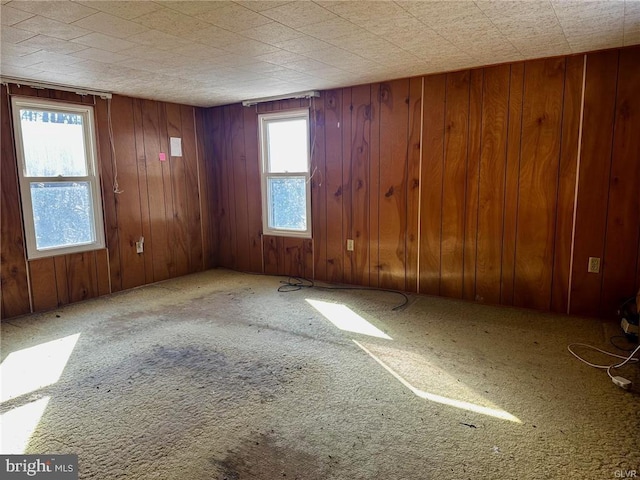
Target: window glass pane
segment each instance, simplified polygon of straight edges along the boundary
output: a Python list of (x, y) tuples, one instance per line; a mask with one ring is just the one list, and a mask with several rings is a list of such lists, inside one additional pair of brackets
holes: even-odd
[(83, 122), (83, 116), (78, 114), (30, 109), (20, 109), (20, 118), (23, 143), (25, 167), (25, 176), (49, 177), (64, 176), (87, 176), (85, 153)]
[(267, 125), (268, 162), (269, 160), (268, 171), (272, 173), (297, 172), (306, 172), (308, 169), (307, 161), (308, 151), (308, 135), (307, 120), (301, 118), (292, 120), (280, 121), (269, 121)]
[(268, 178), (269, 222), (269, 228), (280, 229), (305, 231), (307, 227), (306, 210), (306, 190), (305, 177), (289, 177), (285, 178)]
[(48, 183), (30, 183), (37, 250), (55, 247), (62, 247), (95, 242), (95, 235), (93, 225), (93, 219), (91, 187), (89, 182), (52, 182)]

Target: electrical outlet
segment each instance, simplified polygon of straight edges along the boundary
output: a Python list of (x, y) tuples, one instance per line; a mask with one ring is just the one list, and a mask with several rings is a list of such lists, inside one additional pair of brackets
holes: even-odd
[(588, 268), (588, 273), (599, 273), (600, 271), (600, 258), (598, 257), (589, 257)]
[(352, 239), (347, 239), (347, 251), (354, 251), (354, 240)]
[(144, 251), (144, 237), (140, 237), (139, 241), (136, 241), (136, 253), (139, 254), (143, 253)]

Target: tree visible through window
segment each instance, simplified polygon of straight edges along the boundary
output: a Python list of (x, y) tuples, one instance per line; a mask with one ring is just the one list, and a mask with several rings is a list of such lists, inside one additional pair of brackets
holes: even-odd
[(14, 124), (18, 157), (20, 162), (20, 182), (28, 257), (33, 258), (92, 249), (103, 248), (104, 244), (99, 186), (97, 175), (94, 147), (93, 110), (87, 106), (78, 107), (55, 102), (13, 97)]
[(264, 233), (279, 235), (310, 237), (309, 142), (308, 110), (299, 110), (260, 115), (261, 164), (262, 168), (263, 224)]

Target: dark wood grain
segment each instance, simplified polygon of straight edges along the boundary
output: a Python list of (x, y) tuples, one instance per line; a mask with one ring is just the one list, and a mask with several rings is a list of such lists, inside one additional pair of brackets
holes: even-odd
[(262, 210), (261, 197), (256, 193), (261, 191), (258, 136), (258, 125), (257, 116), (254, 109), (250, 108), (243, 108), (245, 153), (246, 163), (246, 177), (247, 181), (246, 192), (247, 193), (249, 257), (250, 267), (251, 272), (262, 273), (262, 250), (261, 246), (262, 226)]
[(561, 149), (558, 177), (558, 199), (556, 224), (551, 310), (556, 312), (567, 313), (573, 225), (578, 147), (584, 64), (584, 55), (567, 57), (564, 90)]
[(440, 292), (441, 246), (442, 204), (444, 149), (445, 99), (446, 85), (446, 75), (435, 75), (425, 77), (424, 95), (422, 173), (421, 184), (422, 188), (420, 222), (420, 235), (421, 239), (419, 281), (419, 292), (438, 296)]
[(640, 196), (638, 192), (640, 184), (640, 116), (640, 47), (620, 51), (618, 80), (615, 111), (611, 170), (609, 186), (609, 198), (604, 259), (602, 270), (603, 281), (600, 314), (606, 318), (614, 318), (619, 302), (636, 294), (636, 266), (638, 262), (638, 247), (640, 236)]
[(504, 202), (500, 296), (500, 303), (507, 305), (513, 305), (513, 294), (515, 270), (515, 261), (518, 203), (521, 141), (522, 125), (522, 111), (524, 80), (524, 63), (515, 63), (511, 65), (510, 77), (506, 158), (504, 186)]
[(380, 283), (380, 269), (379, 246), (380, 231), (379, 226), (379, 209), (380, 199), (378, 194), (380, 187), (380, 130), (381, 126), (380, 117), (380, 84), (376, 83), (371, 85), (371, 103), (370, 152), (369, 183), (369, 237), (368, 241), (369, 259), (369, 285), (373, 287), (379, 287)]
[(0, 147), (0, 181), (2, 182), (0, 190), (0, 277), (2, 312), (5, 317), (11, 317), (23, 314), (30, 311), (29, 289), (27, 283), (27, 270), (19, 194), (16, 162), (7, 88), (1, 85), (0, 125), (2, 129)]
[(482, 122), (482, 95), (484, 88), (484, 70), (477, 70), (470, 71), (469, 114), (469, 133), (467, 167), (466, 190), (465, 225), (463, 298), (470, 300), (475, 300), (476, 296), (477, 235), (478, 225), (478, 195), (481, 152)]
[(551, 291), (554, 257), (558, 172), (559, 168), (565, 62), (564, 58), (526, 62), (525, 69), (522, 126), (522, 132), (516, 244), (516, 264), (514, 288), (514, 304), (518, 306), (548, 310), (551, 304)]
[(313, 266), (314, 278), (320, 280), (327, 280), (327, 199), (326, 176), (325, 135), (325, 125), (324, 92), (321, 97), (313, 99), (312, 108), (310, 112), (311, 146), (311, 188), (313, 252)]
[(466, 177), (468, 146), (469, 101), (469, 71), (446, 74), (446, 84), (444, 150), (441, 234), (441, 268), (440, 295), (459, 298), (463, 297), (463, 265), (464, 257), (466, 189), (465, 181)]
[(602, 274), (587, 273), (588, 257), (604, 257), (608, 199), (616, 97), (618, 63), (619, 52), (615, 50), (588, 55), (587, 61), (581, 153), (579, 170), (573, 265), (571, 284), (570, 312), (576, 314), (596, 315), (600, 308), (600, 300), (602, 284)]
[(369, 285), (370, 281), (369, 252), (369, 239), (370, 235), (369, 216), (369, 197), (371, 193), (369, 182), (370, 154), (371, 100), (371, 89), (370, 84), (352, 88), (352, 117), (351, 136), (349, 141), (351, 164), (351, 215), (352, 219), (350, 236), (354, 241), (354, 252), (346, 252), (351, 264), (351, 282), (360, 285)]
[(343, 172), (342, 165), (342, 90), (334, 90), (326, 92), (324, 108), (325, 118), (325, 144), (326, 166), (325, 175), (326, 194), (327, 236), (327, 281), (342, 282), (343, 278), (343, 227), (342, 215), (343, 211), (342, 205), (343, 201), (342, 176)]
[(407, 207), (406, 214), (407, 218), (406, 257), (406, 291), (417, 292), (419, 255), (419, 227), (420, 193), (421, 143), (422, 121), (422, 78), (411, 78), (409, 92), (409, 126), (408, 149), (407, 184)]
[(31, 289), (33, 297), (33, 305), (34, 311), (43, 311), (52, 309), (58, 307), (58, 293), (56, 287), (56, 271), (53, 256), (48, 258), (35, 259), (29, 261), (29, 276), (31, 284)]
[(380, 287), (404, 290), (406, 286), (406, 228), (407, 224), (406, 211), (406, 196), (409, 90), (409, 80), (406, 79), (380, 84), (380, 188), (378, 192), (379, 204), (379, 247)]
[(342, 196), (342, 238), (340, 244), (342, 248), (341, 254), (342, 258), (342, 282), (347, 283), (353, 283), (353, 274), (355, 260), (354, 253), (346, 250), (346, 245), (347, 239), (353, 239), (352, 182), (352, 164), (353, 160), (352, 155), (353, 127), (354, 119), (352, 99), (352, 88), (344, 88), (342, 91), (342, 111), (341, 115), (342, 151), (342, 181), (341, 186)]

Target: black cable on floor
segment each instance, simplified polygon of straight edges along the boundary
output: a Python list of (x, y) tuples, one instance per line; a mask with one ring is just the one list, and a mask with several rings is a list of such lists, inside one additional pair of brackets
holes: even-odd
[(299, 291), (303, 289), (307, 289), (314, 288), (320, 290), (351, 290), (370, 291), (385, 292), (400, 295), (403, 297), (403, 302), (392, 308), (393, 311), (398, 311), (407, 305), (409, 301), (408, 295), (400, 291), (388, 289), (382, 289), (371, 287), (345, 286), (334, 286), (316, 285), (314, 281), (301, 277), (289, 276), (287, 281), (280, 281), (281, 284), (276, 291), (284, 293)]

